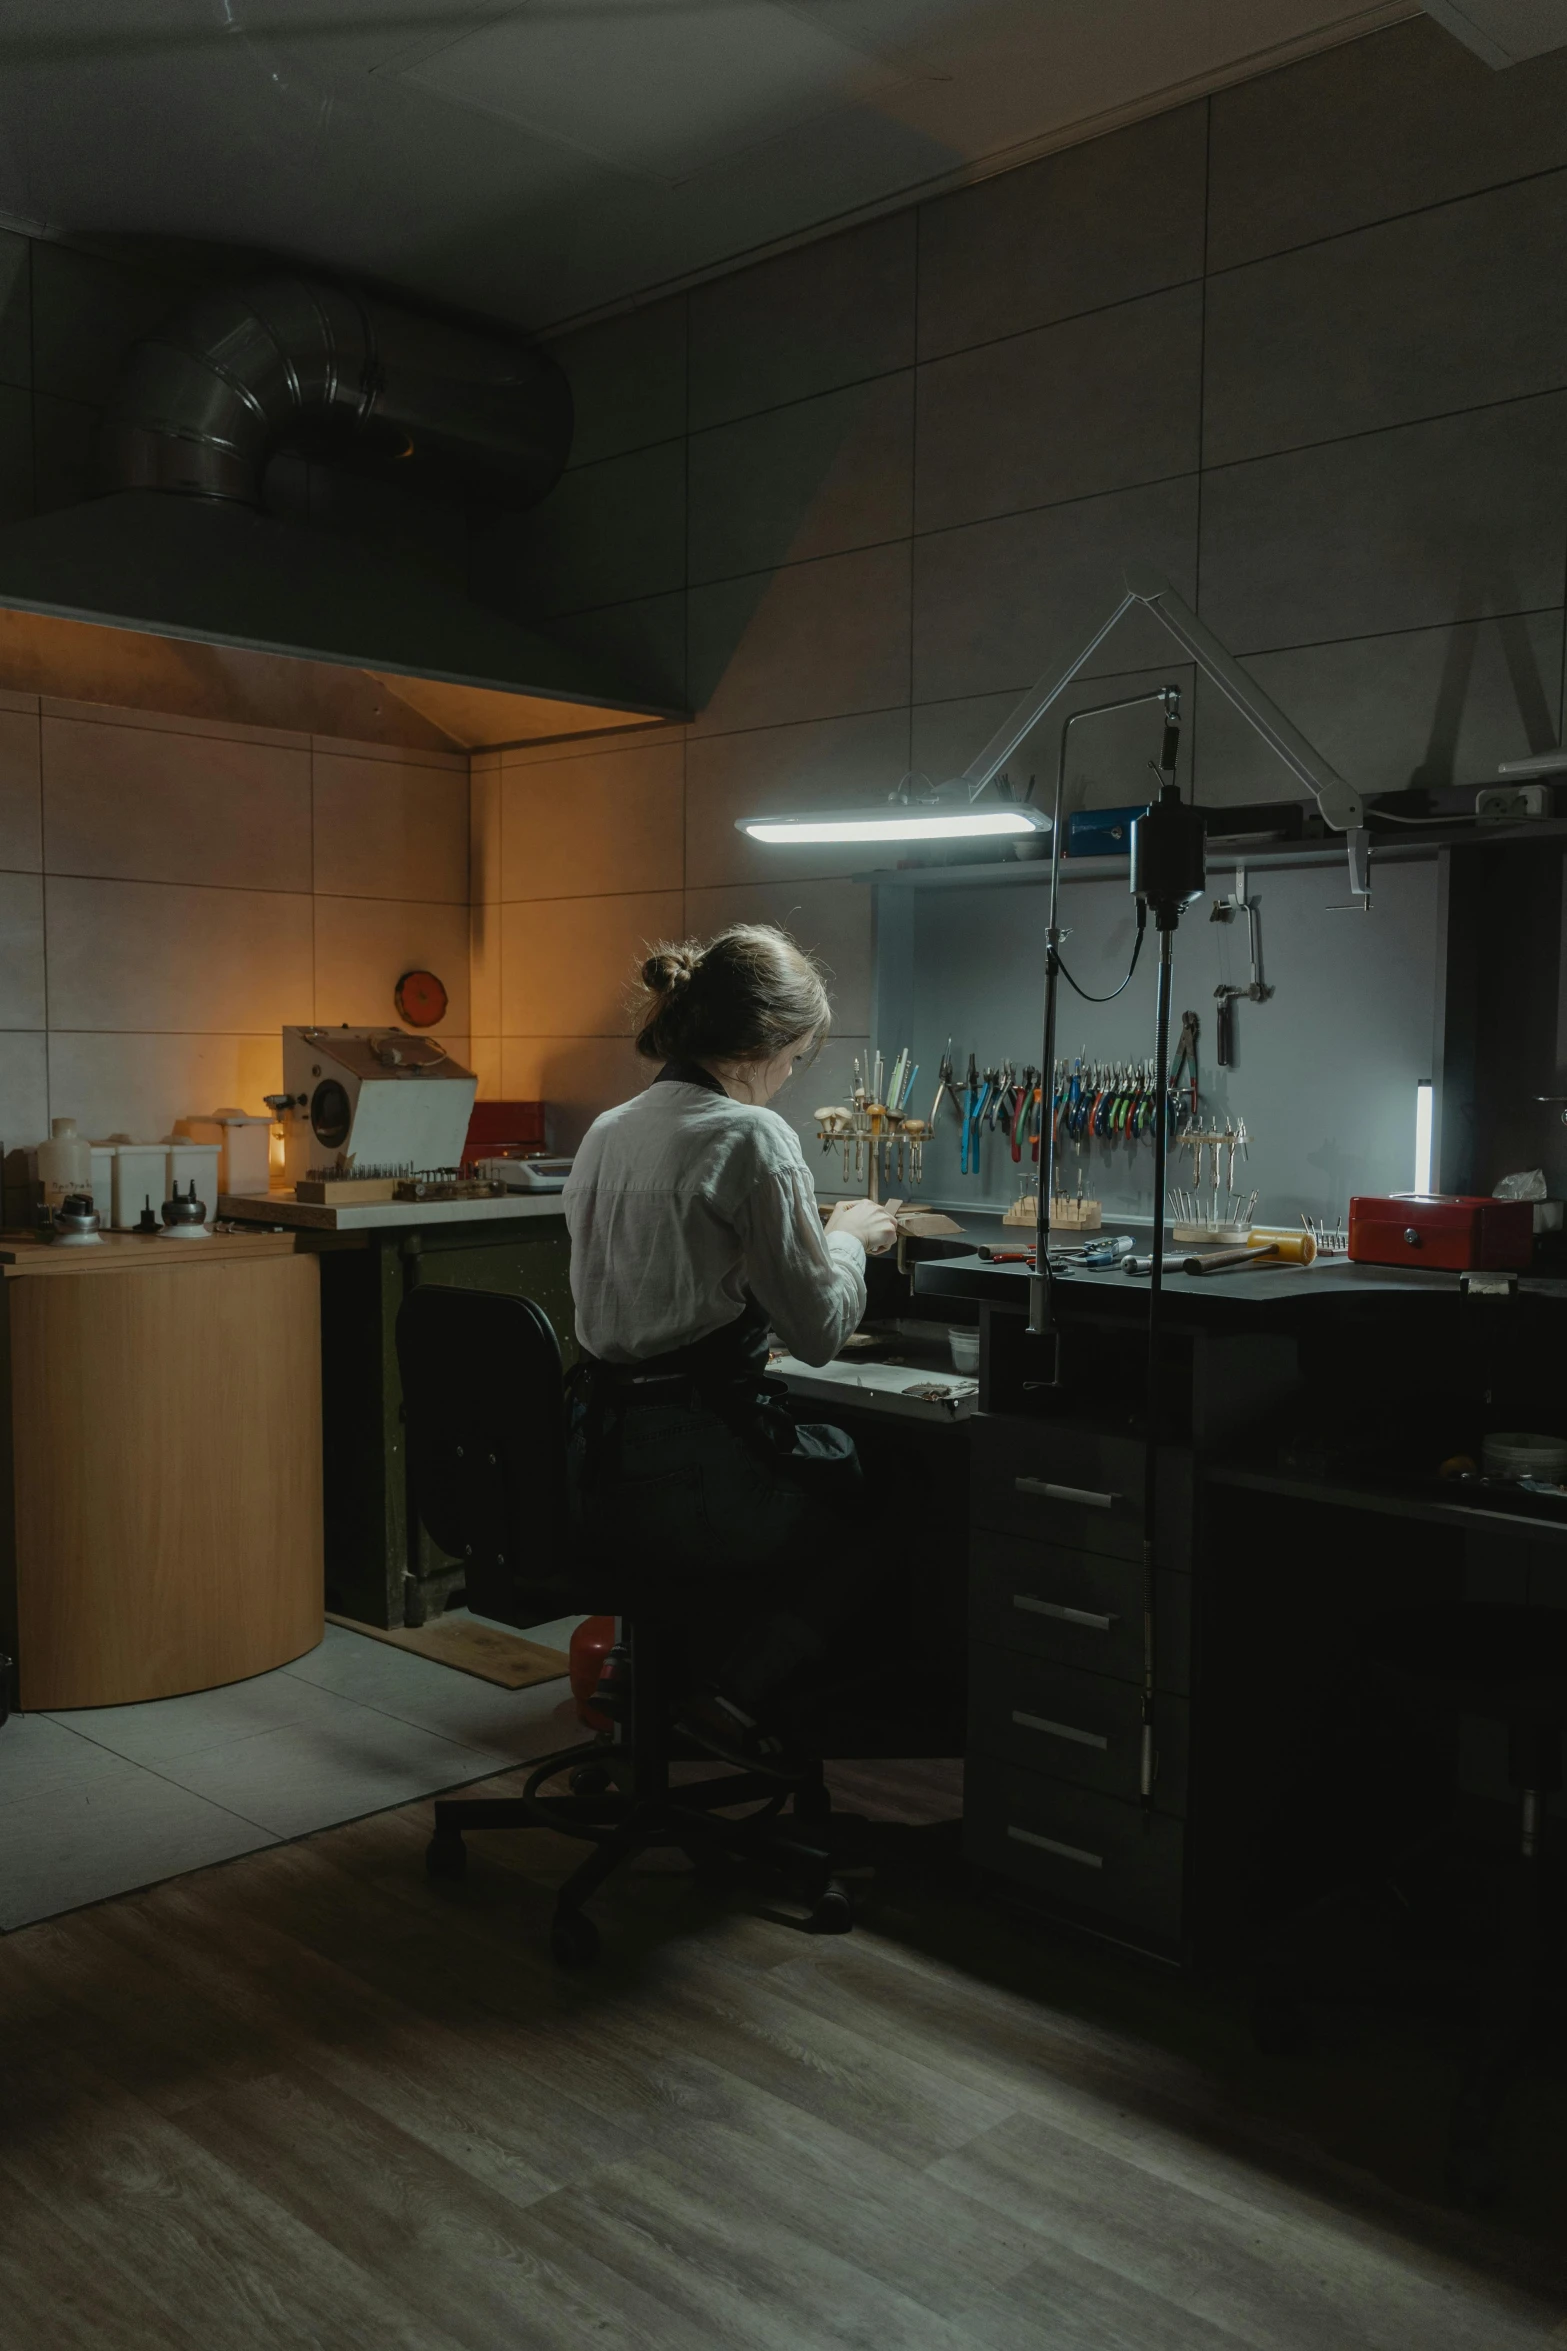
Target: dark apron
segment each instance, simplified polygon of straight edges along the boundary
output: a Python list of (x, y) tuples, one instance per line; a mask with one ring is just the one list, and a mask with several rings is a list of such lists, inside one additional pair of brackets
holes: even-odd
[[(767, 1377), (768, 1321), (750, 1297), (738, 1319), (691, 1345), (620, 1366), (583, 1355), (571, 1375), (570, 1453), (574, 1504), (580, 1536), (633, 1569), (642, 1560), (661, 1586), (684, 1585), (697, 1600), (717, 1591), (776, 1590), (776, 1575), (796, 1573), (806, 1557), (837, 1549), (834, 1534), (859, 1526), (864, 1506), (859, 1460), (851, 1438), (834, 1426), (795, 1420), (784, 1383)], [(670, 1063), (654, 1082), (683, 1082), (722, 1092), (717, 1080), (696, 1064)]]

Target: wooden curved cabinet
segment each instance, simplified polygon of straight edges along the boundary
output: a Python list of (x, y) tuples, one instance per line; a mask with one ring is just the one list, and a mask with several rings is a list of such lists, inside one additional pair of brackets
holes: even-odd
[(74, 1708), (166, 1697), (241, 1679), (288, 1662), (319, 1644), (323, 1630), (321, 1398), (318, 1261), (287, 1235), (243, 1235), (180, 1243), (115, 1236), (83, 1250), (16, 1241), (0, 1250), (5, 1494), (0, 1499), (0, 1645), (14, 1649), (24, 1710)]

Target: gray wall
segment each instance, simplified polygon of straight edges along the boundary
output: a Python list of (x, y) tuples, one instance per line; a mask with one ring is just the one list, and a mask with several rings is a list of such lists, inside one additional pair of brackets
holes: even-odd
[[(1561, 717), (1567, 469), (1567, 57), (1493, 73), (1423, 19), (568, 337), (559, 346), (580, 403), (574, 465), (548, 504), (481, 542), (479, 583), (507, 608), (637, 660), (648, 687), (686, 698), (696, 717), (666, 745), (591, 754), (589, 793), (599, 817), (656, 842), (656, 871), (599, 855), (532, 868), (519, 783), (502, 934), (522, 971), (535, 929), (603, 962), (582, 986), (582, 1033), (549, 1047), (610, 1084), (628, 1068), (615, 1036), (623, 973), (641, 937), (679, 906), (693, 930), (743, 914), (791, 918), (836, 969), (844, 1059), (869, 1026), (871, 895), (844, 877), (864, 858), (753, 849), (732, 828), (747, 808), (865, 799), (915, 769), (961, 767), (1032, 679), (1073, 654), (1111, 604), (1125, 558), (1161, 566), (1331, 758), (1366, 787), (1486, 779), (1499, 759), (1556, 742)], [(1290, 779), (1201, 691), (1191, 730), (1200, 794), (1215, 802), (1290, 794)], [(1078, 729), (1073, 797), (1109, 804), (1142, 796), (1151, 721)], [(1094, 665), (1100, 676), (1177, 677), (1149, 623), (1125, 627)], [(523, 1032), (543, 1017), (501, 973), (495, 1002), (519, 1070), (539, 1059)], [(573, 761), (538, 755), (526, 769), (530, 803), (573, 804)], [(1035, 738), (1017, 768), (1048, 770), (1055, 743)], [(836, 1083), (838, 1059), (803, 1082), (815, 1103)]]
[[(1415, 1087), (1432, 1075), (1433, 1001), (1438, 927), (1437, 863), (1434, 857), (1388, 865), (1377, 877), (1375, 913), (1341, 912), (1345, 880), (1339, 864), (1248, 872), (1248, 894), (1258, 908), (1264, 972), (1276, 993), (1264, 1003), (1237, 1005), (1235, 1066), (1221, 1071), (1214, 1062), (1214, 986), (1248, 981), (1245, 920), (1214, 923), (1200, 901), (1185, 918), (1177, 938), (1172, 1041), (1186, 1007), (1197, 1011), (1204, 1122), (1244, 1121), (1251, 1139), (1236, 1189), (1260, 1192), (1258, 1220), (1294, 1225), (1302, 1212), (1338, 1222), (1351, 1195), (1407, 1189), (1414, 1183)], [(1039, 1062), (1047, 890), (1028, 882), (979, 882), (965, 886), (888, 886), (878, 894), (877, 1024), (889, 1054), (912, 1039), (920, 1114), (930, 1110), (941, 1052), (950, 1034), (960, 1076), (972, 1049), (982, 1069), (1009, 1059), (1019, 1068)], [(1068, 882), (1061, 893), (1066, 963), (1085, 990), (1104, 996), (1123, 979), (1135, 939), (1134, 906), (1125, 873)], [(1115, 1002), (1090, 1005), (1061, 989), (1057, 1048), (1066, 1058), (1136, 1065), (1151, 1057), (1154, 1033), (1154, 959), (1151, 933), (1132, 984)], [(1152, 1138), (1061, 1144), (1060, 1188), (1101, 1199), (1108, 1215), (1147, 1215), (1152, 1205)], [(947, 1204), (1006, 1207), (1032, 1163), (1015, 1164), (1000, 1133), (983, 1133), (977, 1172), (961, 1174), (957, 1118), (944, 1107), (938, 1137), (925, 1154), (925, 1196)], [(1170, 1182), (1191, 1186), (1191, 1155), (1174, 1154)], [(1230, 892), (1235, 870), (1210, 862), (1214, 895)]]

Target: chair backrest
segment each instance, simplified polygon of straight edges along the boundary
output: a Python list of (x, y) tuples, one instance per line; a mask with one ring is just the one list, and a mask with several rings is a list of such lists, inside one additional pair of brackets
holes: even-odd
[(468, 1605), (477, 1613), (516, 1625), (534, 1624), (573, 1610), (576, 1602), (566, 1478), (565, 1404), (559, 1343), (547, 1315), (533, 1300), (424, 1282), (408, 1293), (397, 1316), (396, 1341), (403, 1393), (412, 1505), (434, 1545), (465, 1566)]

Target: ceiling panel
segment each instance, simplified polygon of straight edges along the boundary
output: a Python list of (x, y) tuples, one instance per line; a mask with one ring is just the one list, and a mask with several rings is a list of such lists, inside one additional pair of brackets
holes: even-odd
[(678, 184), (698, 171), (889, 85), (898, 78), (890, 67), (859, 54), (803, 17), (761, 0), (683, 0), (683, 4), (606, 7), (603, 0), (533, 0), (533, 4), (399, 72), (422, 87), (594, 156), (613, 169)]
[(935, 186), (950, 185), (1221, 79), (1415, 12), (1410, 0), (886, 0), (446, 0), (70, 0), (8, 0), (0, 17), (0, 214), (62, 232), (159, 240), (209, 239), (380, 278), (421, 297), (537, 328), (550, 327)]

